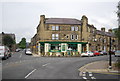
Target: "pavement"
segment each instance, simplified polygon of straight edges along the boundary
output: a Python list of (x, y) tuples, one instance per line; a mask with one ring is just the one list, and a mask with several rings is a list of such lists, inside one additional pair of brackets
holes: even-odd
[[(92, 62), (85, 65), (78, 69), (80, 72), (80, 73), (84, 72), (91, 72), (96, 73), (107, 74), (111, 74), (120, 75), (120, 70), (119, 72), (116, 68), (115, 70), (114, 63), (116, 62), (112, 62), (112, 69), (109, 69), (109, 61), (95, 61), (97, 62)], [(80, 75), (82, 74), (78, 74)]]

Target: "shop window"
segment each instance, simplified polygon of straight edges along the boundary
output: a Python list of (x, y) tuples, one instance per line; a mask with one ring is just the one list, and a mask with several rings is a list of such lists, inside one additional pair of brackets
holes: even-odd
[(77, 44), (68, 44), (68, 49), (71, 49), (71, 51), (77, 51)]
[(62, 51), (65, 51), (65, 45), (62, 45)]
[(59, 52), (61, 49), (61, 45), (59, 44), (51, 44), (50, 49), (51, 52)]

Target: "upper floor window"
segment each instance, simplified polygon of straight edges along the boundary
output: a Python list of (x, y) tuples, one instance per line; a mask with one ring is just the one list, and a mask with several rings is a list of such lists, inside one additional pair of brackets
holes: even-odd
[(78, 40), (78, 35), (71, 35), (71, 40)]
[(74, 35), (71, 35), (71, 40), (74, 40)]
[(74, 31), (74, 27), (71, 27), (71, 31)]
[(55, 30), (55, 26), (52, 26), (52, 30)]
[(59, 30), (59, 26), (52, 26), (52, 30)]
[(104, 43), (106, 43), (106, 39), (104, 39)]
[(92, 32), (95, 33), (95, 29), (94, 28)]
[(52, 40), (58, 40), (59, 38), (59, 34), (52, 34)]
[(56, 26), (56, 30), (59, 30), (59, 26)]
[(88, 26), (88, 32), (90, 32), (90, 28)]
[(78, 31), (78, 27), (76, 27), (72, 26), (71, 29), (71, 31)]

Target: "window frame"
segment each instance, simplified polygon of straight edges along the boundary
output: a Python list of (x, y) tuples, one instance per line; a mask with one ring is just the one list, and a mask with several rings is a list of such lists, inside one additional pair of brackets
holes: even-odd
[(60, 29), (58, 25), (56, 26), (52, 26), (52, 30), (54, 30), (58, 31)]
[(59, 34), (52, 34), (52, 40), (59, 40)]

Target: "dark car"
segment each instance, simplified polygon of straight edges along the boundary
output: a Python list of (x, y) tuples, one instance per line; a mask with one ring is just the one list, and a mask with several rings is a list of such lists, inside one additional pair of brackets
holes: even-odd
[(104, 51), (103, 50), (103, 55), (107, 55), (108, 53)]
[(109, 53), (112, 53), (110, 54), (115, 55), (115, 51), (109, 51)]

